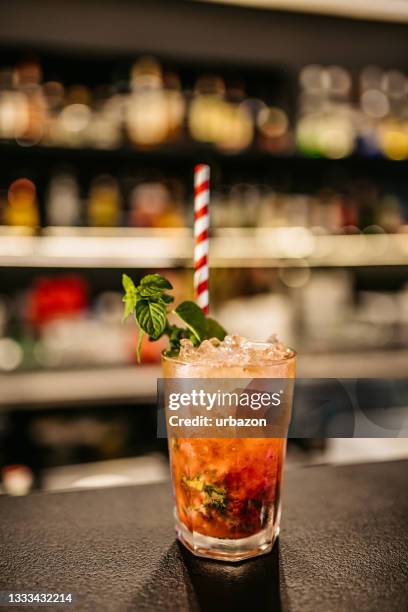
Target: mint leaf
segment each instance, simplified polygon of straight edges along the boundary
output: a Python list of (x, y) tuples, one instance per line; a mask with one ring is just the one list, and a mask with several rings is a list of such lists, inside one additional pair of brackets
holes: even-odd
[(124, 307), (122, 319), (122, 322), (126, 321), (128, 317), (132, 314), (133, 314), (135, 307), (136, 303), (135, 299), (125, 296), (121, 299), (124, 303)]
[(169, 343), (170, 345), (168, 350), (164, 353), (168, 356), (175, 356), (179, 353), (180, 347), (181, 338), (185, 337), (186, 330), (180, 328), (175, 325), (167, 326), (166, 333), (169, 338)]
[(222, 341), (227, 334), (226, 330), (215, 320), (211, 318), (207, 317), (206, 322), (206, 339), (216, 338)]
[(122, 276), (122, 283), (125, 290), (125, 292), (136, 291), (136, 288), (133, 281), (128, 275), (124, 274)]
[(155, 287), (164, 290), (173, 288), (170, 282), (165, 278), (159, 274), (151, 274), (143, 277), (141, 281), (140, 280), (140, 285), (144, 287), (146, 286)]
[(179, 345), (182, 338), (184, 334), (184, 330), (183, 329), (176, 326), (177, 325), (172, 325), (168, 331), (169, 338), (171, 345)]
[(154, 340), (157, 340), (163, 333), (166, 327), (167, 320), (167, 316), (165, 304), (160, 302), (153, 302), (143, 298), (137, 301), (135, 311), (135, 316), (140, 328)]
[(206, 485), (204, 480), (202, 476), (198, 475), (193, 478), (188, 478), (186, 475), (182, 476), (182, 482), (187, 488), (195, 490), (199, 492), (203, 491)]
[(134, 312), (137, 300), (137, 291), (135, 286), (131, 278), (124, 273), (122, 276), (122, 283), (125, 290), (125, 294), (122, 299), (124, 303), (124, 310), (122, 320), (124, 321)]
[(222, 487), (207, 483), (205, 481), (202, 475), (198, 475), (193, 478), (189, 478), (184, 475), (181, 479), (183, 485), (188, 489), (202, 493), (204, 493), (204, 505), (209, 508), (217, 510), (222, 513), (227, 509), (228, 502), (226, 489)]
[(227, 509), (228, 502), (227, 497), (226, 491), (223, 487), (219, 487), (211, 484), (205, 484), (203, 488), (208, 497), (208, 501), (205, 505), (216, 509), (222, 513)]
[(198, 338), (194, 333), (190, 332), (190, 333), (188, 336), (188, 338), (192, 343), (194, 347), (198, 347), (199, 346), (201, 341)]
[(154, 301), (158, 301), (162, 300), (165, 304), (171, 303), (174, 299), (173, 297), (163, 292), (167, 289), (172, 289), (172, 285), (163, 277), (158, 274), (146, 275), (141, 281), (140, 285), (136, 289), (137, 295), (142, 298), (148, 298)]
[(163, 295), (162, 290), (154, 286), (148, 286), (150, 285), (142, 286), (144, 285), (140, 286), (136, 289), (137, 295), (141, 298), (153, 298), (159, 300), (162, 296)]
[(183, 322), (200, 343), (206, 336), (206, 319), (204, 314), (199, 306), (193, 302), (189, 301), (184, 301), (173, 311)]

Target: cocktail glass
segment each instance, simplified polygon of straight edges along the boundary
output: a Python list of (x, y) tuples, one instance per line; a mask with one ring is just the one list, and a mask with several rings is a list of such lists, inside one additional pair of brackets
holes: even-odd
[[(279, 532), (281, 505), (282, 471), (286, 449), (286, 434), (280, 437), (260, 438), (193, 438), (169, 436), (170, 465), (175, 502), (175, 518), (177, 537), (194, 555), (228, 561), (237, 561), (267, 553), (271, 550)], [(274, 360), (256, 360), (238, 364), (233, 362), (219, 363), (186, 360), (164, 356), (162, 361), (164, 378), (225, 379), (293, 379), (295, 375), (296, 354), (288, 348), (284, 355)], [(266, 343), (248, 343), (252, 351), (265, 350)], [(290, 413), (292, 406), (292, 398), (284, 407)]]

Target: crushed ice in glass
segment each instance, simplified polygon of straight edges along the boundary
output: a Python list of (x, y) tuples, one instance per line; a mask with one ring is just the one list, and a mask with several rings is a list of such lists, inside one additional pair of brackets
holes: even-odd
[(204, 340), (198, 347), (194, 347), (191, 341), (187, 339), (181, 340), (179, 359), (186, 362), (196, 362), (205, 364), (240, 365), (246, 364), (259, 365), (274, 361), (278, 361), (286, 359), (292, 355), (292, 351), (286, 346), (279, 341), (275, 335), (270, 337), (267, 342), (263, 343), (258, 342), (254, 343), (238, 335), (227, 335), (222, 342), (215, 338), (208, 340)]

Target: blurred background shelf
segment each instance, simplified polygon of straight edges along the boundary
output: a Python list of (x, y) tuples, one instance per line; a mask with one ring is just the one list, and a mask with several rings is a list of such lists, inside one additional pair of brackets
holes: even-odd
[(93, 146), (57, 146), (48, 144), (26, 143), (18, 144), (14, 141), (2, 140), (0, 144), (0, 154), (21, 163), (38, 160), (55, 163), (60, 162), (79, 163), (85, 161), (93, 162), (107, 160), (116, 166), (117, 162), (134, 161), (142, 163), (158, 163), (164, 161), (173, 166), (179, 163), (194, 163), (199, 160), (210, 161), (219, 165), (268, 164), (271, 169), (275, 166), (302, 166), (307, 169), (316, 166), (322, 168), (341, 164), (350, 167), (360, 167), (369, 170), (377, 169), (403, 171), (407, 169), (408, 159), (390, 159), (380, 152), (353, 152), (336, 159), (318, 155), (309, 155), (291, 150), (283, 151), (264, 150), (256, 145), (249, 146), (242, 150), (222, 150), (209, 143), (202, 143), (192, 140), (177, 140), (146, 147), (137, 144), (107, 148)]
[(118, 228), (111, 231), (83, 228), (60, 230), (51, 228), (45, 230), (43, 236), (0, 236), (0, 265), (24, 267), (60, 267), (64, 268), (89, 267), (110, 267), (114, 268), (133, 267), (143, 268), (158, 267), (173, 267), (191, 264), (192, 242), (191, 231), (184, 229), (159, 230)]
[[(145, 272), (162, 271), (173, 284), (176, 302), (192, 298), (193, 168), (199, 162), (211, 164), (211, 312), (228, 330), (259, 341), (274, 333), (299, 351), (299, 377), (407, 377), (408, 368), (408, 27), (393, 3), (375, 2), (379, 13), (367, 12), (356, 20), (342, 2), (344, 17), (257, 8), (180, 0), (152, 0), (145, 2), (16, 0), (0, 5), (0, 465), (28, 465), (38, 486), (44, 486), (44, 475), (48, 469), (92, 462), (118, 460), (164, 450), (155, 432), (155, 393), (162, 344), (144, 342), (142, 367), (135, 364), (136, 326), (130, 321), (122, 326), (121, 271), (138, 280)], [(309, 447), (329, 450), (315, 461), (330, 457), (331, 442), (312, 440)], [(351, 447), (334, 455), (354, 457)], [(297, 459), (306, 460), (304, 444)]]
[(57, 408), (62, 406), (104, 402), (118, 402), (155, 403), (157, 385), (156, 381), (160, 374), (160, 365), (144, 365), (139, 367), (133, 366), (102, 368), (85, 368), (80, 370), (31, 372), (21, 373), (17, 372), (11, 375), (0, 375), (0, 382), (2, 390), (0, 405), (4, 408), (16, 408), (31, 409), (48, 407)]
[[(168, 268), (192, 265), (193, 240), (191, 231), (187, 228), (158, 229), (106, 228), (45, 228), (41, 236), (17, 236), (15, 232), (0, 232), (0, 266), (60, 268), (90, 268), (94, 267), (121, 268)], [(303, 227), (245, 229), (241, 228), (227, 228), (214, 232), (211, 239), (210, 264), (212, 268), (249, 267), (302, 266), (306, 264), (312, 267), (387, 266), (403, 266), (408, 264), (408, 225), (406, 233), (392, 234), (319, 235)]]
[[(119, 404), (126, 402), (139, 404), (156, 403), (157, 379), (161, 377), (161, 365), (134, 366), (86, 368), (80, 370), (24, 372), (17, 372), (10, 375), (0, 375), (1, 394), (0, 401), (0, 409), (42, 410), (62, 408), (115, 402)], [(407, 377), (408, 350), (394, 351), (363, 352), (322, 354), (300, 354), (297, 371), (299, 378), (401, 378)]]

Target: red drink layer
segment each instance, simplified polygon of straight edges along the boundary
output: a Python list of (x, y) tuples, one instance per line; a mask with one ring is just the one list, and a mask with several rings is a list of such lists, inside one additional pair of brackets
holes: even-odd
[(191, 531), (217, 538), (243, 538), (257, 533), (269, 525), (274, 523), (279, 506), (281, 474), (285, 450), (285, 439), (192, 439), (180, 438), (171, 440), (171, 462), (176, 504), (179, 520)]

